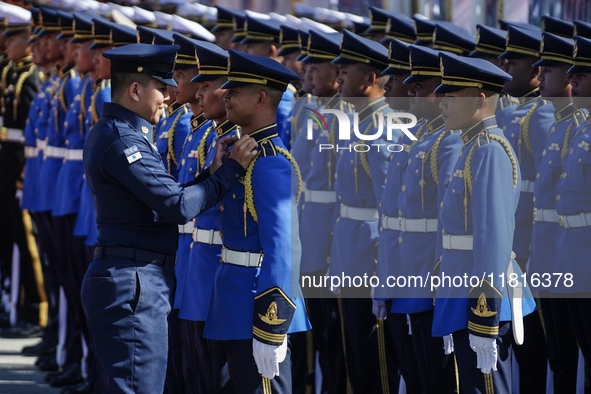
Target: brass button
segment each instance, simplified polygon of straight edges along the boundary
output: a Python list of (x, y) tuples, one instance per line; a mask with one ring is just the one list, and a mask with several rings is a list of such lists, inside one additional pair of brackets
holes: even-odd
[(402, 192), (404, 192), (406, 188), (405, 185), (402, 185), (402, 189), (401, 187)]
[(340, 196), (338, 197), (341, 202), (342, 200), (342, 196)]
[(233, 199), (237, 198), (236, 197), (235, 193), (233, 193), (232, 196)]
[(401, 165), (400, 164), (400, 162), (397, 162), (397, 166)]
[(399, 217), (402, 217), (402, 212), (400, 209), (398, 212)]
[(355, 161), (351, 160), (351, 164), (355, 163), (353, 162)]
[(547, 152), (546, 151), (545, 149), (542, 154), (544, 155), (542, 156), (545, 156)]
[(311, 166), (313, 167), (314, 164), (311, 160), (310, 165)]
[[(555, 131), (555, 127), (554, 125), (551, 129), (551, 132), (554, 132)], [(560, 115), (558, 115), (559, 117), (560, 120)]]
[(443, 201), (441, 201), (440, 206), (442, 209), (443, 207)]
[(399, 237), (398, 240), (399, 244), (402, 244), (403, 240), (402, 237)]
[(188, 140), (189, 141), (193, 140), (192, 139), (192, 135), (189, 135)]
[(574, 150), (572, 147), (569, 151), (569, 154), (571, 154), (575, 151)]
[(459, 153), (460, 158), (461, 157), (463, 153), (463, 151), (462, 149)]
[(181, 163), (181, 165), (184, 165), (185, 163), (185, 159), (183, 159)]
[(384, 181), (385, 184), (387, 184), (387, 177)]
[(409, 165), (410, 165), (412, 161), (411, 157), (410, 159), (409, 157), (408, 164)]
[(537, 172), (536, 179), (539, 179), (541, 175), (542, 174), (538, 173)]
[(455, 189), (456, 188), (452, 189), (452, 193), (455, 193)]
[(560, 201), (560, 195), (557, 195), (556, 197), (556, 201)]
[(193, 247), (193, 242), (191, 242), (190, 247), (191, 250)]
[(562, 175), (563, 179), (566, 179), (567, 175), (567, 172), (564, 172)]
[(417, 169), (416, 168), (415, 173), (417, 173), (418, 175), (419, 170)]
[(581, 162), (583, 160), (580, 158), (579, 157), (578, 162)]
[(190, 167), (189, 172), (192, 172), (192, 167)]
[(536, 197), (534, 196), (533, 198), (533, 202), (536, 202)]
[(220, 211), (223, 212), (224, 210), (224, 206), (222, 203), (220, 206)]
[(551, 159), (548, 163), (550, 166), (552, 164), (552, 160)]
[(379, 206), (381, 208), (382, 208), (382, 204), (380, 201)]

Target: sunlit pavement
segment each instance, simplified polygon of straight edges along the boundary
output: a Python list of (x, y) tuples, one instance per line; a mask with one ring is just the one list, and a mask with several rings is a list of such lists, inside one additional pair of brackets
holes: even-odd
[(58, 389), (51, 388), (44, 380), (45, 373), (38, 370), (35, 366), (36, 357), (21, 356), (21, 349), (26, 346), (34, 345), (40, 341), (40, 338), (28, 339), (10, 339), (0, 338), (0, 394), (37, 394), (41, 393), (52, 394), (60, 393)]

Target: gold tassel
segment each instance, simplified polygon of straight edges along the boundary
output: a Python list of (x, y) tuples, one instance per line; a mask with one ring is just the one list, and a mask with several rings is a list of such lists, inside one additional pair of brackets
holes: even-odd
[(247, 234), (247, 209), (246, 198), (245, 201), (243, 205), (244, 217), (244, 235), (246, 238)]

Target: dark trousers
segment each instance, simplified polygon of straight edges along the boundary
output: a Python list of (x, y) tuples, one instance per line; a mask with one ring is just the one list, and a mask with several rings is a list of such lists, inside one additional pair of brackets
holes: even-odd
[[(570, 318), (576, 337), (582, 353), (585, 359), (585, 376), (587, 382), (591, 382), (591, 299), (589, 298), (591, 294), (587, 293), (588, 294), (573, 294), (573, 298), (567, 299)], [(587, 387), (585, 392), (588, 391)]]
[(432, 337), (433, 310), (409, 315), (412, 329), (412, 340), (418, 364), (421, 380), (423, 384), (421, 392), (425, 394), (440, 393), (457, 393), (458, 383), (456, 377), (455, 362), (454, 355), (444, 355), (443, 340), (441, 337)]
[(392, 301), (386, 301), (388, 316), (387, 320), (389, 328), (395, 344), (400, 372), (404, 379), (406, 388), (408, 394), (420, 394), (422, 391), (422, 384), (415, 348), (413, 342), (413, 338), (409, 333), (409, 328), (406, 314), (394, 313), (391, 312)]
[[(7, 278), (11, 280), (12, 270), (13, 250), (15, 242), (20, 253), (19, 276), (20, 283), (11, 284), (11, 286), (24, 290), (22, 298), (20, 290), (17, 305), (21, 305), (18, 311), (18, 319), (37, 325), (39, 324), (39, 304), (41, 300), (38, 288), (38, 283), (35, 275), (33, 263), (27, 240), (27, 233), (24, 228), (22, 211), (20, 209), (18, 200), (14, 195), (0, 194), (0, 273), (3, 286)], [(10, 290), (8, 287), (6, 290), (10, 294)]]
[[(346, 298), (341, 299), (345, 328), (345, 335), (346, 357), (350, 382), (354, 393), (358, 394), (381, 393), (396, 393), (398, 389), (398, 369), (394, 359), (395, 355), (394, 345), (388, 329), (384, 329), (384, 323), (378, 324), (372, 312), (372, 298)], [(340, 293), (346, 296), (348, 289), (342, 288)]]
[[(470, 347), (468, 330), (466, 329), (457, 331), (453, 333), (454, 345), (456, 359), (459, 376), (460, 390), (461, 394), (473, 394), (494, 393), (498, 394), (511, 393), (512, 378), (511, 373), (511, 366), (513, 335), (510, 322), (501, 322), (499, 329), (499, 336), (496, 341), (498, 354), (497, 367), (497, 371), (493, 371), (488, 374), (484, 374), (476, 367), (477, 363), (476, 353)], [(541, 391), (538, 393), (543, 393), (546, 391)]]
[(186, 394), (185, 381), (183, 375), (183, 362), (182, 353), (183, 347), (181, 339), (181, 332), (179, 314), (179, 309), (172, 309), (168, 317), (168, 334), (169, 346), (165, 387), (164, 394)]
[(548, 356), (550, 367), (553, 372), (553, 380), (554, 394), (572, 394), (576, 392), (576, 380), (578, 360), (578, 347), (575, 333), (570, 318), (568, 304), (568, 300), (564, 298), (540, 298), (539, 301), (541, 306), (546, 333)]
[(172, 295), (171, 291), (174, 285), (174, 268), (172, 263), (162, 266), (124, 258), (104, 257), (99, 256), (92, 261), (85, 276), (82, 288), (82, 301), (90, 328), (94, 352), (100, 365), (101, 377), (98, 382), (99, 390), (104, 393), (153, 394), (163, 392), (166, 374), (168, 347), (168, 327), (167, 318), (171, 308)]
[(279, 364), (279, 376), (276, 376), (272, 379), (268, 379), (259, 374), (256, 365), (253, 355), (252, 339), (245, 339), (243, 340), (237, 340), (217, 341), (222, 342), (227, 358), (229, 372), (231, 381), (237, 394), (290, 394), (292, 390), (291, 361), (291, 343), (288, 338), (288, 346), (287, 355), (284, 361)]

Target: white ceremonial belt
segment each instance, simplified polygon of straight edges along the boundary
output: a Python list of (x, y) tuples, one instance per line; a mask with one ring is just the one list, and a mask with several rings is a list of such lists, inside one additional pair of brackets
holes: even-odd
[(586, 227), (591, 226), (591, 212), (586, 213), (582, 213), (574, 215), (562, 215), (558, 217), (559, 225), (566, 229), (573, 228)]
[(43, 139), (44, 140), (39, 139), (36, 139), (36, 146), (38, 150), (39, 151), (43, 151), (47, 145), (47, 140)]
[(367, 208), (351, 207), (341, 203), (340, 210), (340, 216), (344, 218), (361, 221), (374, 221), (379, 220), (379, 215), (377, 209), (373, 208)]
[(447, 250), (473, 250), (473, 235), (456, 235), (444, 234), (442, 238), (442, 247)]
[(66, 149), (65, 155), (65, 159), (71, 161), (82, 161), (83, 159), (83, 149)]
[(196, 242), (208, 244), (213, 245), (222, 245), (222, 239), (219, 231), (201, 229), (197, 228), (193, 228), (193, 241)]
[(37, 152), (38, 152), (36, 147), (28, 146), (26, 146), (25, 149), (25, 157), (28, 158), (36, 158), (37, 156)]
[(61, 147), (56, 147), (47, 145), (44, 150), (44, 155), (45, 157), (56, 158), (65, 158), (66, 154), (67, 148)]
[(192, 234), (193, 232), (193, 228), (194, 224), (193, 221), (190, 221), (183, 225), (178, 225), (178, 228), (179, 234)]
[(305, 201), (315, 203), (333, 203), (337, 200), (336, 196), (336, 192), (332, 191), (310, 190), (304, 190), (305, 197)]
[(396, 231), (400, 230), (400, 226), (399, 219), (398, 217), (391, 217), (386, 215), (382, 215), (382, 227), (383, 229), (392, 230), (396, 230)]
[(436, 232), (437, 230), (437, 219), (429, 219), (425, 218), (421, 219), (415, 219), (399, 218), (399, 227), (401, 231), (406, 232), (423, 232), (421, 233)]
[(523, 180), (521, 182), (521, 192), (524, 193), (533, 193), (534, 191), (534, 187), (535, 181)]
[(221, 253), (221, 261), (225, 263), (247, 267), (260, 267), (263, 259), (263, 252), (256, 253), (235, 251), (227, 248), (223, 247)]
[(24, 142), (24, 134), (23, 130), (19, 129), (11, 128), (0, 127), (0, 141), (15, 142)]
[(534, 208), (534, 214), (533, 212), (534, 221), (539, 222), (547, 222), (558, 223), (559, 221), (559, 217), (557, 213), (556, 209), (544, 209)]

